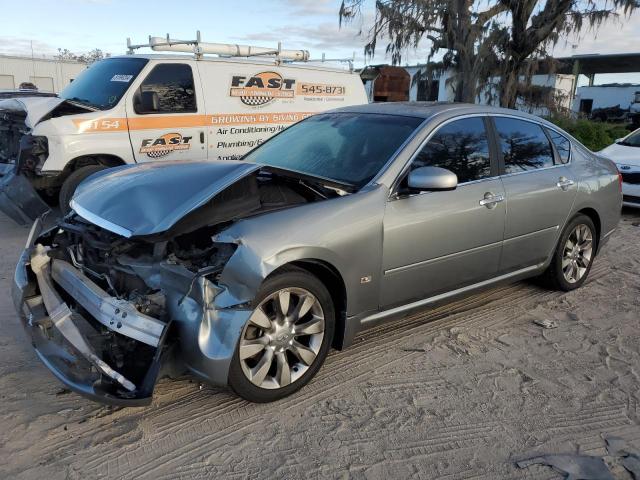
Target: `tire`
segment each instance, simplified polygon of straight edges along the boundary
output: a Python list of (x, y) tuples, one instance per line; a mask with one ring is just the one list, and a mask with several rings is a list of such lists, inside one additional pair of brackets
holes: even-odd
[[(583, 214), (578, 214), (566, 225), (561, 235), (549, 266), (541, 278), (546, 286), (555, 289), (563, 291), (570, 291), (580, 287), (586, 281), (594, 261), (596, 253), (598, 240), (595, 226), (592, 220), (587, 216)], [(583, 232), (588, 232), (588, 236), (592, 239), (590, 241), (581, 245), (590, 245), (588, 260), (585, 259), (586, 247), (582, 254), (573, 252), (574, 258), (568, 249), (570, 236), (573, 244), (577, 238), (580, 246), (579, 237), (576, 237), (576, 229), (580, 227), (582, 229), (587, 228)], [(574, 280), (570, 278), (576, 269), (577, 271)], [(572, 264), (574, 260), (577, 267), (574, 271)]]
[(99, 171), (106, 169), (107, 167), (100, 165), (89, 165), (80, 168), (72, 172), (64, 181), (60, 190), (59, 197), (59, 205), (63, 216), (67, 215), (71, 209), (70, 208), (69, 204), (78, 185), (89, 176)]
[[(228, 379), (229, 386), (239, 396), (252, 402), (262, 403), (271, 402), (292, 394), (309, 382), (321, 367), (328, 353), (335, 332), (335, 314), (333, 302), (328, 291), (321, 281), (306, 271), (298, 268), (287, 268), (264, 282), (253, 304), (253, 314), (243, 329), (231, 361)], [(286, 305), (288, 315), (282, 315), (282, 304)], [(323, 332), (319, 333), (321, 317), (323, 321)], [(302, 315), (297, 318), (296, 311), (301, 311)], [(315, 352), (315, 357), (311, 362), (310, 355)], [(282, 291), (285, 300), (281, 299)]]

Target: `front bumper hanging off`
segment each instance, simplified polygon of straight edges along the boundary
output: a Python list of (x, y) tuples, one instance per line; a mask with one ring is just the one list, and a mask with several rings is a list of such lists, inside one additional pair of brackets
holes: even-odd
[[(111, 297), (76, 268), (67, 262), (50, 258), (42, 245), (31, 247), (34, 238), (38, 236), (41, 223), (39, 218), (32, 228), (26, 248), (20, 258), (15, 274), (12, 294), (14, 303), (38, 356), (59, 380), (72, 390), (93, 400), (103, 403), (122, 406), (142, 406), (150, 403), (163, 359), (167, 349), (165, 345), (169, 324), (140, 313), (127, 301)], [(100, 334), (83, 316), (71, 310), (57, 292), (54, 282), (75, 299), (93, 318), (112, 331), (156, 349), (146, 369), (135, 383), (106, 362), (96, 347), (99, 343)]]
[(0, 210), (13, 220), (20, 225), (25, 225), (33, 221), (40, 216), (49, 211), (49, 207), (36, 192), (31, 183), (25, 176), (18, 173), (16, 164), (0, 163)]

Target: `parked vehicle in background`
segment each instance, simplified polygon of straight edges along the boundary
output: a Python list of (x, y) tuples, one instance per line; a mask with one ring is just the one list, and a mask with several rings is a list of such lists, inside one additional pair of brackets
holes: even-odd
[(622, 199), (618, 172), (612, 162), (594, 154), (549, 122), (520, 112), (475, 105), (380, 103), (339, 109), (309, 117), (268, 140), (239, 161), (172, 162), (125, 166), (96, 174), (80, 186), (71, 203), (74, 213), (43, 234), (37, 221), (15, 272), (13, 299), (40, 358), (70, 388), (97, 401), (123, 405), (148, 404), (161, 366), (190, 372), (207, 382), (229, 386), (244, 398), (261, 403), (292, 394), (310, 380), (320, 368), (330, 347), (346, 348), (361, 330), (415, 310), (504, 282), (540, 275), (552, 287), (569, 291), (584, 284), (596, 256), (618, 224)]
[(596, 121), (609, 122), (624, 122), (628, 120), (629, 116), (629, 111), (621, 108), (619, 104), (618, 106), (604, 108), (594, 109), (591, 113), (589, 118)]
[[(49, 207), (40, 199), (43, 192), (49, 197), (58, 196), (62, 212), (68, 211), (68, 202), (79, 183), (94, 172), (114, 166), (158, 160), (225, 160), (236, 159), (289, 125), (315, 113), (338, 107), (366, 103), (367, 99), (360, 77), (351, 71), (310, 63), (308, 51), (272, 49), (152, 38), (147, 46), (160, 51), (197, 52), (190, 57), (169, 54), (129, 55), (109, 58), (95, 63), (83, 72), (55, 98), (23, 98), (0, 101), (0, 141), (3, 146), (0, 161), (0, 209), (18, 222), (32, 220)], [(232, 56), (239, 55), (263, 55), (259, 58), (242, 59)], [(207, 52), (231, 56), (216, 58), (204, 57)], [(300, 60), (300, 64), (285, 63)], [(138, 46), (130, 46), (131, 53)], [(273, 60), (264, 59), (270, 54)]]
[(55, 97), (57, 94), (50, 92), (44, 92), (32, 89), (19, 89), (15, 90), (0, 90), (0, 99), (14, 98), (21, 97)]
[(623, 205), (631, 207), (640, 208), (640, 128), (623, 138), (616, 141), (616, 143), (600, 151), (599, 154), (604, 156), (615, 162), (618, 169), (622, 176), (623, 184)]
[(640, 91), (636, 91), (634, 96), (634, 100), (630, 106), (630, 115), (629, 115), (631, 122), (634, 127), (640, 128)]

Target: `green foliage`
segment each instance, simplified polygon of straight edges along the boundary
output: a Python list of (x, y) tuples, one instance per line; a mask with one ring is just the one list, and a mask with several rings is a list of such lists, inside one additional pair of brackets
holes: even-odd
[(548, 119), (553, 123), (573, 136), (588, 148), (593, 151), (598, 151), (614, 143), (616, 139), (626, 136), (629, 132), (625, 127), (618, 124), (605, 123), (592, 121), (584, 119), (573, 119), (565, 117), (554, 117)]

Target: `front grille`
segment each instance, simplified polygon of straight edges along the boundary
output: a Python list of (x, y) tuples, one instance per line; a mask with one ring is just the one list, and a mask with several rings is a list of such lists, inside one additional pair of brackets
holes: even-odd
[(640, 198), (639, 196), (623, 195), (623, 202), (633, 203), (638, 204), (640, 204)]
[(633, 184), (640, 184), (640, 172), (636, 172), (630, 173), (621, 172), (622, 174), (622, 178), (624, 183)]

